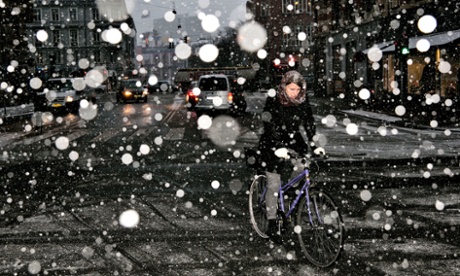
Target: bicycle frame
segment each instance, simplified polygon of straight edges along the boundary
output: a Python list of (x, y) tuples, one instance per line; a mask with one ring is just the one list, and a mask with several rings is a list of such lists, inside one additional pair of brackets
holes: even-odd
[[(296, 234), (300, 248), (305, 257), (313, 264), (319, 267), (327, 267), (333, 264), (338, 258), (343, 247), (343, 237), (344, 227), (342, 218), (338, 209), (329, 195), (317, 189), (311, 189), (314, 185), (314, 179), (311, 179), (312, 175), (311, 167), (305, 167), (303, 171), (286, 183), (281, 182), (278, 189), (277, 202), (277, 235), (283, 236), (284, 235)], [(268, 186), (266, 175), (259, 174), (254, 178), (249, 190), (249, 207), (250, 221), (254, 229), (261, 238), (271, 238), (267, 218), (266, 196), (268, 196)], [(288, 191), (294, 187), (295, 195), (289, 194), (290, 198), (285, 200)], [(305, 200), (301, 197), (305, 196)]]
[[(310, 176), (310, 171), (306, 168), (304, 171), (284, 185), (281, 185), (279, 189), (278, 196), (280, 203), (281, 212), (282, 211), (286, 218), (289, 218), (295, 210), (296, 207), (301, 198), (301, 196), (305, 193), (306, 200), (308, 208), (309, 219), (311, 224), (313, 225), (313, 222), (311, 216), (309, 191), (308, 187), (309, 187), (311, 183)], [(284, 195), (289, 189), (293, 187), (295, 183), (299, 182), (303, 178), (305, 178), (305, 181), (302, 186), (298, 194), (290, 206), (288, 212), (286, 213), (284, 201)], [(317, 210), (314, 211), (318, 214)]]

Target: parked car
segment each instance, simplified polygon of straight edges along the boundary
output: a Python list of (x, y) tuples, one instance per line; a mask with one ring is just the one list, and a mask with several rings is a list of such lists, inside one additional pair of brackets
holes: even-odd
[(220, 111), (234, 113), (238, 114), (244, 112), (246, 109), (247, 104), (243, 92), (238, 90), (235, 86), (232, 86), (227, 76), (222, 74), (213, 74), (209, 75), (204, 75), (199, 77), (198, 86), (200, 92), (197, 103), (194, 108), (197, 113), (202, 113), (208, 111)]
[[(159, 80), (156, 84), (152, 85), (147, 85), (148, 91), (149, 93), (160, 92), (173, 92), (175, 86), (172, 85), (170, 81), (166, 80)], [(177, 91), (177, 88), (176, 89)]]
[(77, 77), (75, 78), (52, 78), (45, 81), (43, 90), (36, 93), (34, 101), (34, 107), (36, 111), (48, 111), (56, 113), (59, 112), (63, 112), (78, 113), (81, 100), (85, 99), (94, 103), (96, 102), (96, 92), (94, 89), (87, 87), (84, 78)]
[(198, 81), (192, 81), (190, 84), (188, 89), (185, 95), (185, 100), (187, 109), (190, 110), (194, 110), (195, 106), (196, 105), (198, 101), (198, 97), (200, 93), (200, 91), (198, 87)]
[(144, 87), (140, 79), (125, 79), (121, 81), (120, 87), (116, 95), (116, 101), (119, 102), (135, 101), (139, 102), (140, 101), (147, 102), (148, 100), (148, 94), (147, 88)]

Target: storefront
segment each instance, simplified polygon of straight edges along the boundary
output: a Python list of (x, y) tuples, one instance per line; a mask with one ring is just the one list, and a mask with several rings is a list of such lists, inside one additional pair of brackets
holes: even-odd
[[(443, 98), (451, 98), (457, 96), (459, 90), (457, 77), (459, 72), (460, 62), (460, 58), (458, 54), (460, 49), (460, 30), (456, 30), (417, 37), (413, 37), (409, 39), (409, 48), (410, 52), (407, 56), (407, 72), (401, 72), (407, 76), (407, 89), (405, 89), (408, 95), (431, 94), (436, 94)], [(394, 83), (397, 71), (396, 67), (395, 44), (386, 42), (373, 46), (382, 52), (381, 66), (377, 70), (381, 72), (376, 81), (381, 77), (381, 83), (380, 87), (376, 87), (376, 91), (383, 93), (393, 93), (396, 87)], [(371, 71), (374, 65), (370, 64)], [(368, 48), (364, 53), (370, 52)]]

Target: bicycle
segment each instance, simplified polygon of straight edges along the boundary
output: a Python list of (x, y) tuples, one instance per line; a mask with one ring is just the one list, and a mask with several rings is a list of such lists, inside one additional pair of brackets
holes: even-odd
[[(289, 181), (285, 184), (281, 183), (278, 195), (278, 206), (277, 217), (278, 231), (284, 236), (288, 233), (294, 232), (297, 236), (301, 250), (307, 259), (313, 264), (319, 267), (327, 267), (331, 265), (338, 259), (343, 247), (344, 224), (340, 212), (329, 195), (324, 192), (314, 188), (314, 183), (311, 177), (310, 166), (306, 166), (304, 170), (293, 179)], [(266, 233), (268, 226), (268, 221), (266, 215), (265, 198), (267, 190), (265, 175), (259, 174), (255, 176), (249, 190), (249, 210), (251, 223), (254, 229), (259, 236), (266, 239), (269, 238)], [(300, 187), (292, 203), (287, 203), (285, 208), (285, 196), (287, 192), (296, 187)], [(295, 224), (293, 218), (295, 215)]]

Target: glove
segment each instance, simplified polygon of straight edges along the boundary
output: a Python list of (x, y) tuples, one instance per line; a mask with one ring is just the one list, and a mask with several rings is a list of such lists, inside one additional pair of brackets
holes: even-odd
[(286, 148), (283, 147), (281, 148), (276, 149), (274, 153), (277, 157), (285, 159), (289, 159), (289, 150)]
[(325, 156), (326, 154), (325, 149), (321, 147), (316, 147), (315, 145), (311, 145), (310, 147), (313, 155), (316, 156)]

